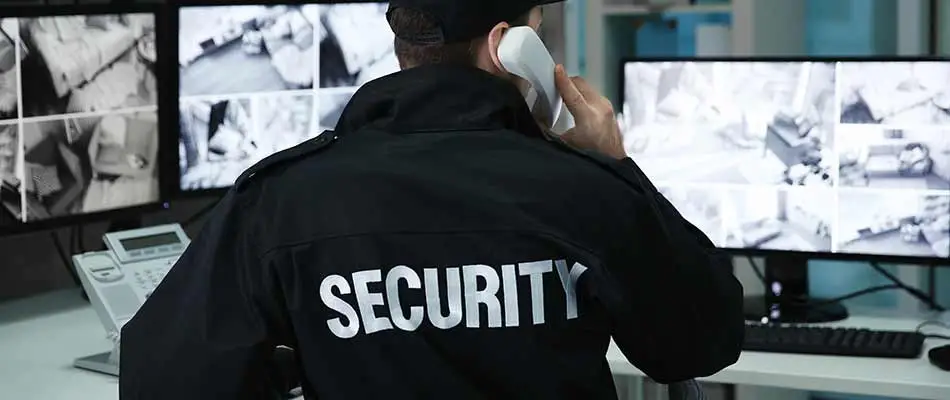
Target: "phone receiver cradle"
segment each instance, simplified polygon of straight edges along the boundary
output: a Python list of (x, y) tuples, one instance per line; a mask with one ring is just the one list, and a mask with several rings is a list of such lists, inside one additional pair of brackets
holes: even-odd
[(499, 45), (498, 54), (499, 61), (508, 72), (529, 82), (539, 101), (544, 102), (549, 113), (543, 116), (552, 133), (559, 136), (575, 126), (573, 117), (564, 105), (555, 85), (555, 63), (535, 30), (530, 27), (521, 26), (510, 28)]

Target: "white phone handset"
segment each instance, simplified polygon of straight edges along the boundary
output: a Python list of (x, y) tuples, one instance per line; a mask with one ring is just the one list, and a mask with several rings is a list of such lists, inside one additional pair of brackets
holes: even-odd
[(547, 108), (543, 116), (552, 133), (559, 136), (575, 126), (573, 117), (564, 105), (555, 85), (555, 63), (537, 33), (533, 28), (525, 26), (511, 27), (506, 33), (499, 44), (498, 55), (499, 60), (507, 72), (526, 80), (531, 84), (531, 88)]

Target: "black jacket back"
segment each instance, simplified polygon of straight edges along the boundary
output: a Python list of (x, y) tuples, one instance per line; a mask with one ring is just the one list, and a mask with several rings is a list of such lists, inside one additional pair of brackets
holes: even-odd
[(122, 399), (265, 398), (274, 391), (273, 348), (283, 345), (295, 349), (306, 396), (319, 399), (422, 398), (492, 399), (511, 398), (615, 398), (605, 354), (611, 335), (630, 361), (660, 383), (712, 375), (737, 359), (742, 339), (741, 288), (731, 274), (730, 260), (671, 207), (630, 159), (617, 161), (579, 152), (544, 137), (514, 85), (481, 71), (463, 67), (434, 66), (411, 69), (369, 83), (359, 90), (345, 110), (337, 130), (269, 158), (247, 171), (213, 212), (203, 230), (142, 309), (123, 329), (120, 382)]

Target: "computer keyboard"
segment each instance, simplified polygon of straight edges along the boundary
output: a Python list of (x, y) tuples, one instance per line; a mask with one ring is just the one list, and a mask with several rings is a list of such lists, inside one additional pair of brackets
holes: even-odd
[(746, 336), (743, 350), (764, 352), (863, 357), (894, 358), (917, 358), (922, 354), (924, 335), (916, 332), (908, 331), (884, 331), (864, 329), (821, 327), (786, 325), (747, 324), (746, 329)]

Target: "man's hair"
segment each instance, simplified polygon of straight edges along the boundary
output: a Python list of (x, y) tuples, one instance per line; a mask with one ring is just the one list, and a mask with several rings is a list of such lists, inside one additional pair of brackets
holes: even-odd
[[(423, 12), (406, 8), (397, 8), (390, 11), (389, 21), (393, 31), (396, 35), (394, 42), (395, 53), (402, 68), (407, 68), (430, 64), (450, 64), (473, 65), (476, 60), (476, 50), (485, 38), (483, 37), (457, 43), (424, 45), (420, 45), (402, 40), (399, 36), (420, 37), (430, 37), (439, 35), (439, 25)], [(523, 26), (528, 24), (530, 11), (511, 21), (506, 21), (513, 26)]]

